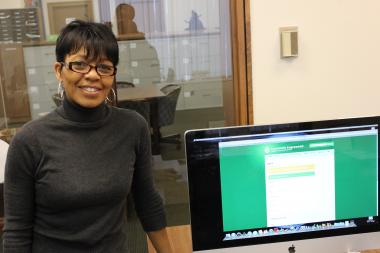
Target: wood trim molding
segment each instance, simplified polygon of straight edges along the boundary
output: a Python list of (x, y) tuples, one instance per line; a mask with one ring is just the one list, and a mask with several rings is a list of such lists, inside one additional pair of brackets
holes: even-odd
[(253, 85), (252, 72), (252, 56), (251, 25), (250, 0), (246, 0), (244, 1), (245, 5), (244, 9), (245, 11), (245, 31), (246, 53), (246, 60), (247, 74), (246, 72), (247, 80), (247, 94), (248, 120), (248, 124), (252, 125), (254, 123), (253, 102), (253, 91), (252, 83)]
[(253, 123), (253, 112), (252, 89), (252, 72), (250, 26), (250, 0), (230, 0), (231, 22), (231, 38), (232, 56), (233, 78), (234, 107), (235, 125), (244, 125)]

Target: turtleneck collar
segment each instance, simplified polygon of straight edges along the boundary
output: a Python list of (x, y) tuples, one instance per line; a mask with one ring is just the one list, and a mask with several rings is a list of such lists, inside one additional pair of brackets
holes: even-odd
[(63, 100), (62, 106), (61, 106), (57, 108), (57, 112), (64, 118), (71, 121), (81, 123), (92, 123), (100, 121), (104, 119), (105, 119), (109, 112), (109, 110), (108, 106), (104, 103), (102, 103), (98, 106), (94, 108), (86, 108), (79, 105), (71, 101), (65, 96)]

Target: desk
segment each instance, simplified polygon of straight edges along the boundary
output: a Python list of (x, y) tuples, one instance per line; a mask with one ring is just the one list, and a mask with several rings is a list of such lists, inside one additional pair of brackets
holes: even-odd
[[(192, 247), (191, 234), (190, 225), (183, 225), (179, 226), (175, 226), (167, 227), (168, 235), (172, 243), (173, 248), (176, 253), (178, 252), (183, 253), (191, 253), (192, 251)], [(156, 253), (155, 249), (153, 247), (149, 238), (147, 238), (148, 244), (148, 252), (151, 253)]]
[[(180, 225), (182, 226), (177, 226), (167, 227), (169, 238), (171, 239), (174, 250), (174, 252), (189, 253), (193, 252), (192, 251), (191, 238), (191, 230), (190, 225)], [(148, 252), (151, 253), (156, 253), (149, 239), (150, 238), (147, 238), (148, 244)], [(380, 253), (380, 249), (375, 249), (371, 250), (366, 250), (360, 252), (362, 253)]]
[(152, 151), (153, 155), (161, 154), (160, 153), (159, 140), (160, 138), (158, 120), (159, 120), (158, 109), (158, 99), (166, 95), (160, 90), (161, 86), (154, 84), (156, 85), (148, 85), (117, 89), (117, 98), (118, 102), (127, 101), (144, 101), (149, 102), (150, 112), (150, 123), (153, 131), (152, 138)]
[(165, 95), (160, 89), (161, 87), (157, 85), (143, 85), (145, 86), (140, 86), (124, 88), (118, 88), (117, 91), (118, 101), (122, 101), (131, 100), (129, 101), (146, 100), (157, 99), (157, 98), (165, 96)]

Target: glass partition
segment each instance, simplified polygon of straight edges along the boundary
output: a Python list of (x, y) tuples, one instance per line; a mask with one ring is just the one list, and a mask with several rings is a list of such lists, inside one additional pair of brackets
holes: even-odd
[[(23, 1), (5, 0), (0, 3), (0, 137), (8, 142), (21, 126), (29, 121), (42, 117), (58, 107), (53, 98), (57, 92), (58, 86), (53, 67), (55, 60), (55, 41), (59, 30), (67, 23), (74, 19), (83, 19), (107, 24), (118, 38), (120, 57), (116, 79), (116, 89), (120, 107), (136, 110), (144, 116), (151, 126), (153, 147), (154, 175), (157, 187), (164, 201), (170, 226), (188, 224), (189, 220), (187, 181), (183, 136), (184, 132), (189, 129), (199, 128), (220, 127), (225, 125), (225, 115), (224, 100), (233, 96), (222, 91), (232, 85), (230, 13), (228, 0), (191, 0), (187, 1), (165, 0), (129, 0), (57, 1), (27, 0)], [(145, 248), (145, 237), (133, 211), (133, 207), (128, 205), (131, 235), (131, 245), (137, 241)], [(126, 94), (132, 94), (135, 88), (145, 89), (143, 98), (131, 99)], [(161, 95), (152, 98), (148, 96), (152, 89), (158, 90)]]

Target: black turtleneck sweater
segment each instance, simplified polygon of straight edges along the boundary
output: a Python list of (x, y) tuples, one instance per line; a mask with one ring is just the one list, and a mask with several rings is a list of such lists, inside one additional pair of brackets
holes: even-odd
[(154, 231), (166, 226), (164, 211), (161, 198), (154, 187), (151, 170), (150, 134), (146, 123), (143, 118), (133, 111), (111, 107), (103, 104), (97, 108), (87, 109), (69, 102), (65, 98), (64, 104), (44, 117), (27, 123), (13, 139), (10, 145), (6, 164), (4, 189), (5, 211), (5, 224), (3, 238), (4, 253), (68, 253), (97, 252), (112, 253), (127, 252), (125, 227), (126, 197), (129, 192), (133, 193), (136, 210), (145, 231)]

